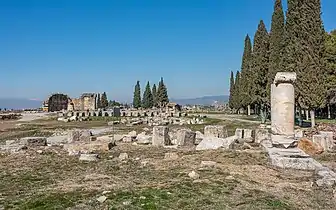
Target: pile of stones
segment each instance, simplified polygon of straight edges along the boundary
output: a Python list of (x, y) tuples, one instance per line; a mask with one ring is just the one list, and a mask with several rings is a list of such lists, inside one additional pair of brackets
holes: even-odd
[(12, 114), (1, 114), (0, 116), (0, 120), (15, 120), (19, 119), (22, 115), (20, 114), (16, 114), (10, 113)]
[(59, 117), (58, 116), (57, 121), (66, 122), (82, 121), (88, 121), (90, 120), (89, 117), (82, 117), (76, 116), (72, 116), (70, 117)]

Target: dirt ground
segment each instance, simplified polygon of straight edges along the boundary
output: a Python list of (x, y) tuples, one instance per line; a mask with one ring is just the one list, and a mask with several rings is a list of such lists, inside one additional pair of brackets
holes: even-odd
[[(0, 208), (9, 209), (208, 209), (331, 209), (335, 209), (336, 200), (332, 189), (320, 189), (311, 185), (315, 178), (313, 172), (287, 170), (281, 170), (269, 166), (266, 154), (258, 147), (242, 151), (235, 150), (229, 151), (218, 150), (210, 151), (198, 151), (182, 149), (171, 149), (120, 143), (108, 152), (100, 153), (100, 159), (96, 162), (82, 162), (75, 156), (70, 156), (60, 147), (53, 147), (33, 148), (14, 154), (0, 154)], [(35, 132), (35, 135), (49, 134), (58, 129), (69, 129), (75, 127), (86, 128), (104, 126), (107, 122), (82, 122), (64, 124), (51, 120), (39, 120), (0, 132), (0, 141), (33, 134), (28, 132)], [(222, 121), (214, 121), (209, 120), (208, 124), (225, 124), (231, 133), (237, 127), (254, 126), (244, 122)], [(178, 159), (164, 159), (166, 152), (174, 152), (178, 154)], [(212, 167), (202, 166), (201, 161), (215, 161), (216, 165)], [(119, 153), (128, 153), (129, 158), (122, 161), (118, 159)], [(330, 162), (335, 160), (335, 156), (321, 157), (321, 161)], [(200, 175), (198, 179), (189, 178), (188, 174), (193, 171)], [(123, 128), (119, 127), (122, 132), (135, 129), (142, 130), (141, 127)], [(96, 199), (103, 195), (107, 198), (102, 204)], [(194, 130), (201, 130), (204, 126), (191, 126)]]

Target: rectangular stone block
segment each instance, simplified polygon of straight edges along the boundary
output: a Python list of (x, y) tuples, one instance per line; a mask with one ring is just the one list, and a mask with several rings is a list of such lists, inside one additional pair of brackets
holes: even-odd
[(303, 131), (301, 130), (295, 130), (294, 133), (294, 135), (296, 139), (300, 139), (303, 138)]
[(312, 141), (322, 147), (324, 151), (330, 151), (329, 147), (328, 147), (330, 143), (328, 143), (328, 137), (326, 135), (322, 135), (321, 134), (317, 135), (313, 135), (313, 139)]
[(335, 149), (335, 143), (333, 137), (333, 132), (331, 131), (320, 131), (320, 135), (321, 135), (325, 137), (326, 145), (327, 145), (326, 150), (329, 151), (334, 151)]
[(161, 146), (170, 145), (170, 139), (168, 133), (168, 127), (166, 126), (155, 126), (154, 128), (153, 126), (153, 130), (152, 145), (155, 146)]
[(235, 132), (235, 136), (239, 139), (242, 139), (243, 137), (243, 129), (239, 128), (237, 128)]
[(20, 143), (29, 147), (42, 146), (47, 146), (47, 138), (45, 137), (25, 137), (20, 139)]
[(228, 137), (228, 133), (226, 127), (224, 126), (217, 125), (213, 126), (206, 126), (204, 129), (204, 135), (209, 137), (226, 138)]
[(178, 130), (177, 135), (177, 145), (181, 146), (185, 146), (192, 147), (195, 145), (196, 135), (196, 133), (192, 131), (181, 129), (183, 130)]
[(252, 129), (244, 129), (243, 133), (243, 137), (244, 139), (248, 139), (252, 138), (252, 131), (253, 133)]

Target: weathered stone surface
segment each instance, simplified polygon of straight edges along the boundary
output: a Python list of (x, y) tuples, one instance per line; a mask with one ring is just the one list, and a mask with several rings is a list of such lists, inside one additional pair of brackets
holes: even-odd
[(68, 141), (68, 137), (63, 135), (61, 136), (56, 136), (48, 137), (47, 140), (47, 145), (50, 146), (58, 146), (66, 144)]
[(200, 177), (200, 175), (194, 171), (193, 171), (189, 173), (188, 176), (193, 179), (199, 179)]
[(238, 139), (242, 139), (243, 137), (243, 129), (239, 128), (237, 128), (235, 132), (235, 136), (236, 135)]
[(141, 133), (137, 135), (136, 139), (138, 144), (151, 144), (152, 142), (152, 136), (148, 135), (145, 134), (145, 133)]
[(198, 145), (203, 139), (204, 138), (204, 134), (199, 131), (196, 131), (196, 134), (195, 145)]
[(244, 129), (243, 136), (244, 139), (252, 139), (253, 135), (252, 137), (253, 130), (251, 129)]
[(327, 139), (325, 135), (313, 135), (313, 137), (312, 141), (316, 144), (323, 148), (323, 151), (328, 151), (328, 144)]
[(213, 161), (202, 161), (201, 163), (201, 167), (215, 167), (217, 163)]
[(69, 154), (84, 154), (93, 153), (99, 151), (106, 151), (110, 150), (113, 146), (112, 143), (107, 142), (103, 141), (94, 141), (90, 142), (74, 142), (69, 144), (65, 144), (63, 148), (69, 152)]
[(179, 157), (177, 153), (173, 152), (174, 153), (165, 153), (165, 155), (164, 159), (171, 160), (177, 160)]
[(280, 148), (266, 148), (267, 151), (272, 165), (277, 167), (287, 169), (308, 170), (315, 170), (320, 167), (322, 166), (322, 165), (298, 148), (286, 148), (288, 149)]
[(296, 80), (296, 73), (294, 72), (278, 72), (275, 77), (274, 82), (274, 84), (283, 83), (294, 83)]
[(291, 147), (296, 147), (298, 142), (298, 140), (294, 138), (294, 134), (293, 136), (277, 135), (271, 135), (272, 144), (277, 146), (280, 147), (288, 148)]
[(79, 141), (90, 141), (90, 137), (92, 136), (91, 132), (88, 130), (71, 130), (73, 131), (69, 131), (68, 136), (68, 143)]
[(79, 160), (84, 161), (98, 161), (99, 157), (98, 154), (80, 154)]
[(268, 129), (256, 129), (255, 132), (255, 143), (259, 143), (259, 144), (264, 140), (269, 139), (270, 141), (271, 137), (271, 136)]
[(301, 138), (298, 143), (298, 148), (299, 148), (303, 151), (309, 155), (313, 155), (320, 154), (323, 152), (323, 148), (319, 145), (310, 140), (305, 138)]
[(153, 128), (153, 132), (152, 145), (155, 146), (159, 146), (170, 145), (170, 141), (168, 133), (168, 127), (164, 126), (156, 126)]
[(47, 138), (45, 137), (25, 137), (20, 139), (20, 143), (29, 147), (43, 146), (47, 146)]
[(334, 172), (330, 169), (326, 167), (320, 167), (322, 168), (317, 168), (315, 172), (318, 177), (318, 179), (316, 179), (315, 184), (319, 187), (332, 187), (336, 185), (336, 173)]
[(128, 159), (129, 157), (127, 153), (120, 153), (119, 158), (121, 161)]
[(197, 145), (196, 150), (209, 150), (222, 148), (227, 149), (232, 149), (235, 142), (236, 139), (237, 141), (237, 137), (236, 136), (232, 136), (224, 139), (223, 138), (211, 137), (207, 136), (209, 137), (206, 137), (201, 141), (199, 145)]
[(177, 135), (177, 140), (176, 144), (180, 146), (184, 146), (193, 147), (195, 144), (196, 137), (196, 133), (192, 131), (184, 129), (180, 130), (178, 130)]
[(300, 139), (303, 138), (303, 130), (297, 129), (299, 130), (295, 130), (294, 133), (294, 135), (296, 139)]
[(210, 126), (205, 126), (204, 131), (204, 136), (211, 137), (224, 138), (228, 137), (228, 133), (226, 128), (225, 126), (217, 125), (208, 125)]
[(325, 151), (327, 151), (331, 152), (335, 150), (335, 143), (333, 139), (333, 132), (331, 131), (320, 131), (320, 135), (324, 136), (326, 143), (326, 147), (325, 149), (324, 147)]
[(130, 135), (124, 135), (122, 139), (122, 141), (126, 143), (130, 143), (136, 140), (136, 136)]

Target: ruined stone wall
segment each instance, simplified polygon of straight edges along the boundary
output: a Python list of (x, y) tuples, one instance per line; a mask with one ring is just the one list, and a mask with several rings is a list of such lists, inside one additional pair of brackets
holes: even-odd
[(96, 110), (96, 104), (95, 97), (83, 97), (83, 110), (81, 111), (91, 110), (89, 111)]
[(72, 98), (73, 108), (75, 111), (81, 111), (81, 105), (82, 103), (80, 97), (79, 99), (75, 98), (73, 100)]

